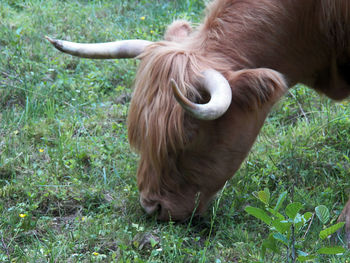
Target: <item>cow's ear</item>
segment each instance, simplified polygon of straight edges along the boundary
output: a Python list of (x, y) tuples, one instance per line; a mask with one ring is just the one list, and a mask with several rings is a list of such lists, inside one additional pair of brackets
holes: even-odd
[(185, 38), (192, 32), (192, 28), (189, 22), (184, 20), (176, 20), (170, 25), (169, 25), (165, 34), (165, 40), (170, 41), (180, 41), (184, 38)]
[(282, 74), (276, 71), (270, 69), (262, 68), (256, 69), (250, 69), (237, 71), (227, 74), (227, 78), (229, 82), (232, 89), (232, 103), (241, 108), (242, 109), (250, 110), (254, 110), (259, 108), (265, 105), (266, 103), (273, 104), (287, 91), (287, 83), (285, 79)]

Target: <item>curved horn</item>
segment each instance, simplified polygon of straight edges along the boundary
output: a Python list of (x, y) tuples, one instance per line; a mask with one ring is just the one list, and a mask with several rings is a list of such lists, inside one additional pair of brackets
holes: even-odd
[(88, 44), (84, 44), (54, 39), (47, 36), (45, 38), (51, 43), (59, 50), (65, 53), (84, 58), (99, 59), (113, 59), (130, 58), (134, 58), (141, 54), (146, 47), (152, 43), (151, 41), (141, 40), (127, 40), (111, 42), (104, 43)]
[(222, 74), (217, 71), (211, 69), (203, 72), (203, 78), (199, 81), (202, 85), (210, 95), (211, 97), (209, 102), (205, 104), (197, 104), (192, 102), (185, 97), (180, 90), (176, 82), (172, 78), (171, 82), (174, 94), (176, 99), (179, 103), (187, 112), (193, 116), (198, 119), (205, 120), (214, 120), (219, 118), (226, 112), (229, 107), (231, 103), (232, 97), (232, 93), (230, 85), (226, 79)]

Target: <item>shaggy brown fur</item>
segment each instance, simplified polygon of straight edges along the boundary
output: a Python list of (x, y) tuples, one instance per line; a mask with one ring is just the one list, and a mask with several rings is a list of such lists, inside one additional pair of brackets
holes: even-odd
[[(288, 82), (290, 86), (298, 82), (303, 82), (335, 99), (343, 99), (350, 94), (349, 82), (350, 66), (350, 0), (216, 0), (209, 5), (204, 23), (196, 30), (192, 31), (189, 24), (183, 21), (176, 22), (168, 28), (164, 41), (150, 45), (140, 57), (141, 61), (137, 74), (134, 93), (131, 103), (128, 123), (130, 144), (141, 154), (138, 172), (138, 186), (146, 202), (167, 203), (169, 215), (177, 214), (179, 219), (189, 215), (194, 207), (194, 199), (197, 191), (209, 197), (199, 200), (204, 203), (233, 175), (251, 147), (270, 108), (282, 93)], [(204, 122), (190, 118), (175, 100), (169, 83), (172, 77), (187, 97), (196, 102), (206, 102), (208, 96), (198, 84), (198, 78), (205, 69), (214, 69), (222, 73), (229, 81), (233, 94), (232, 106), (223, 118), (215, 122)], [(235, 129), (229, 122), (237, 122), (242, 128), (246, 123), (238, 117), (256, 121), (256, 125), (247, 126), (251, 131), (240, 135), (244, 145), (224, 131), (225, 126)], [(196, 149), (218, 150), (218, 157), (197, 153)], [(231, 152), (236, 148), (241, 150), (239, 156)], [(217, 138), (215, 134), (223, 134), (226, 138)], [(216, 175), (208, 171), (214, 169), (218, 171)], [(209, 158), (213, 169), (207, 165)], [(175, 209), (184, 210), (177, 213)], [(218, 158), (228, 161), (221, 162)]]

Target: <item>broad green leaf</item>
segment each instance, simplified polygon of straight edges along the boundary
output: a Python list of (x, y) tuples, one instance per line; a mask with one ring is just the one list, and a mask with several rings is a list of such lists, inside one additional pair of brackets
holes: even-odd
[(294, 220), (294, 224), (298, 224), (302, 223), (302, 225), (305, 221), (301, 214), (297, 213), (296, 216), (295, 215), (293, 222)]
[(281, 207), (283, 203), (287, 196), (287, 191), (286, 191), (282, 193), (281, 193), (277, 201), (276, 205), (274, 209), (275, 211), (279, 211), (279, 210)]
[(312, 217), (313, 213), (309, 212), (305, 212), (307, 213), (304, 213), (303, 218), (304, 218), (306, 222), (310, 220)]
[(277, 231), (282, 234), (286, 233), (290, 228), (292, 224), (293, 223), (283, 220), (282, 221), (278, 219), (272, 221), (271, 225), (276, 228)]
[(270, 225), (272, 220), (270, 216), (263, 210), (259, 208), (248, 206), (245, 209), (246, 212), (261, 220), (267, 224)]
[(150, 238), (151, 247), (154, 248), (158, 243), (158, 241), (154, 240), (156, 239)]
[(265, 187), (264, 191), (259, 191), (257, 195), (258, 199), (266, 205), (269, 205), (270, 195), (270, 193), (267, 187), (266, 189)]
[(303, 251), (299, 250), (297, 250), (298, 255), (301, 256), (305, 256), (305, 257), (309, 255), (309, 254)]
[(325, 247), (321, 248), (316, 252), (319, 254), (323, 254), (332, 255), (341, 254), (345, 252), (346, 250), (346, 249), (340, 246), (336, 246), (332, 247)]
[(284, 216), (275, 210), (270, 208), (266, 208), (266, 210), (272, 214), (274, 216), (281, 221), (284, 220), (286, 220)]
[(305, 218), (301, 215), (298, 213), (294, 219), (294, 222), (295, 226), (298, 231), (304, 226), (305, 226), (306, 222)]
[(321, 206), (317, 206), (315, 209), (316, 214), (319, 219), (322, 223), (322, 224), (326, 224), (329, 221), (330, 215), (329, 211), (327, 207), (323, 205), (319, 205)]
[(280, 233), (274, 233), (273, 236), (276, 240), (281, 242), (285, 245), (288, 246), (289, 242), (285, 235), (284, 235)]
[(301, 203), (297, 202), (289, 204), (286, 208), (286, 212), (285, 210), (287, 216), (291, 219), (294, 220), (294, 219), (302, 207), (303, 207)]
[(319, 235), (320, 239), (324, 239), (331, 235), (344, 226), (345, 222), (341, 222), (339, 223), (338, 223), (321, 231)]
[(313, 260), (317, 257), (314, 255), (309, 255), (307, 256), (298, 256), (297, 259), (298, 261), (302, 262), (315, 261)]

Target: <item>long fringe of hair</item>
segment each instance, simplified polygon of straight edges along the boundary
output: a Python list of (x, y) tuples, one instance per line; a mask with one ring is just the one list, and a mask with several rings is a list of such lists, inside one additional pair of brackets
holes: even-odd
[[(166, 176), (171, 165), (164, 163), (164, 160), (170, 159), (168, 155), (176, 155), (180, 149), (183, 149), (186, 143), (186, 139), (184, 127), (184, 111), (176, 101), (173, 95), (169, 79), (173, 78), (185, 94), (190, 98), (199, 98), (200, 95), (197, 88), (193, 86), (194, 78), (199, 75), (203, 67), (203, 62), (197, 57), (195, 53), (188, 49), (184, 49), (181, 45), (175, 42), (164, 42), (153, 43), (141, 56), (141, 62), (138, 69), (134, 92), (130, 106), (128, 124), (129, 140), (132, 147), (142, 153), (140, 162), (139, 169), (145, 169), (149, 173), (154, 173), (147, 176), (149, 178), (139, 178), (140, 185), (140, 179), (151, 180), (153, 185), (160, 180), (152, 180), (151, 176), (162, 175)], [(162, 178), (162, 181), (169, 183), (169, 178)], [(154, 189), (159, 189), (157, 185), (154, 185)], [(157, 48), (157, 52), (153, 51)], [(140, 170), (139, 173), (144, 174)], [(138, 186), (142, 189), (142, 185)]]

